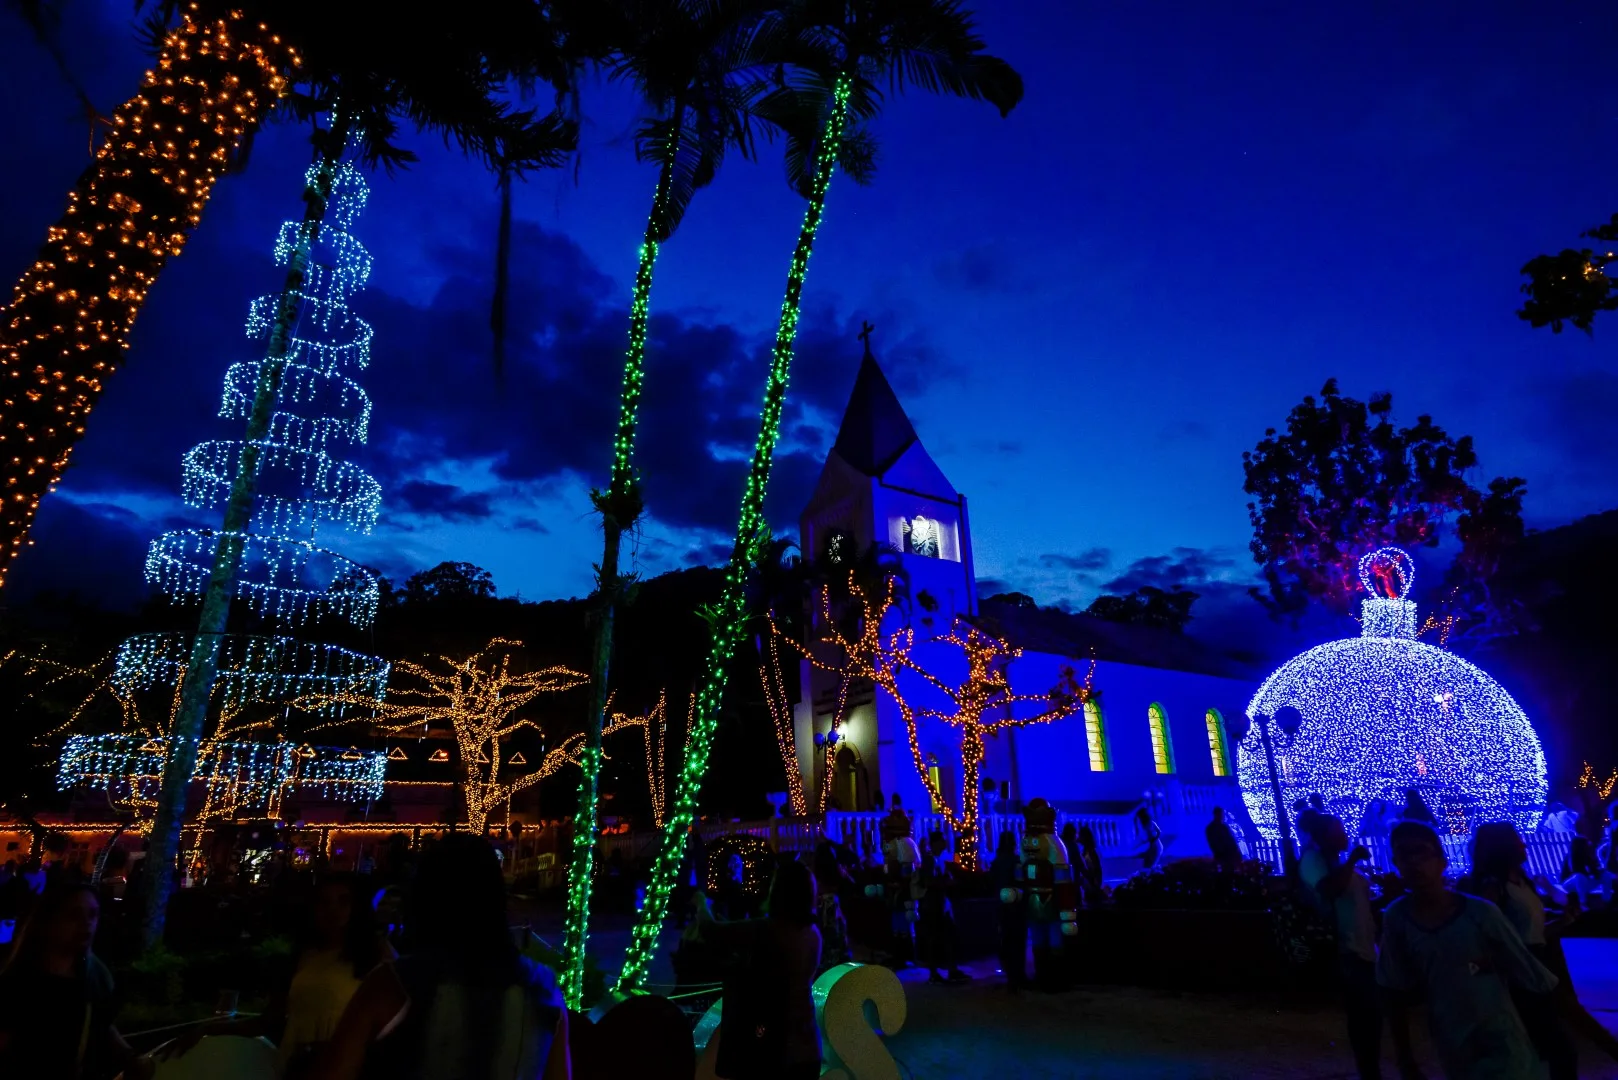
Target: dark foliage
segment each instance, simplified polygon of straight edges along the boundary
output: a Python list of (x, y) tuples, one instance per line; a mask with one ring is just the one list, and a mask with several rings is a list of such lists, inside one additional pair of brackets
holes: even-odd
[(1192, 617), (1191, 609), (1200, 594), (1178, 586), (1166, 590), (1147, 585), (1124, 595), (1104, 595), (1096, 598), (1084, 613), (1109, 621), (1166, 628), (1182, 632)]
[[(1529, 261), (1520, 271), (1530, 279), (1520, 287), (1527, 298), (1517, 316), (1537, 328), (1548, 325), (1558, 334), (1567, 322), (1590, 335), (1596, 313), (1618, 309), (1618, 282), (1606, 272), (1618, 252), (1583, 249), (1563, 249), (1557, 255), (1539, 255)], [(1583, 237), (1608, 242), (1618, 241), (1618, 213), (1609, 222), (1584, 231)]]
[(1368, 403), (1343, 396), (1332, 378), (1317, 397), (1308, 395), (1288, 416), (1284, 433), (1270, 428), (1254, 450), (1243, 454), (1244, 490), (1256, 500), (1247, 505), (1255, 533), (1250, 548), (1267, 584), (1252, 593), (1275, 614), (1296, 614), (1313, 601), (1339, 613), (1351, 612), (1359, 593), (1358, 559), (1379, 546), (1436, 547), (1452, 521), (1463, 551), (1453, 567), (1458, 584), (1485, 581), (1503, 550), (1521, 535), (1520, 509), (1525, 487), (1521, 478), (1499, 478), (1481, 492), (1464, 475), (1479, 463), (1471, 436), (1452, 437), (1424, 414), (1410, 427), (1395, 426), (1391, 393), (1374, 394)]

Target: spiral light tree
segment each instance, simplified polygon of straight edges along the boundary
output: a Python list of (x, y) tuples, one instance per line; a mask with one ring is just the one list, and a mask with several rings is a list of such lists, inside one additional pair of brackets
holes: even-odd
[[(183, 456), (183, 498), (199, 509), (224, 509), (220, 528), (169, 531), (152, 542), (146, 565), (146, 578), (177, 601), (202, 601), (197, 634), (157, 633), (130, 637), (119, 650), (113, 677), (129, 688), (181, 685), (152, 830), (151, 865), (171, 868), (210, 705), (221, 707), (324, 699), (334, 711), (382, 698), (390, 666), (380, 659), (298, 634), (301, 627), (327, 632), (343, 624), (362, 630), (374, 619), (380, 594), (379, 575), (317, 544), (322, 524), (369, 532), (380, 509), (380, 484), (363, 470), (331, 453), (344, 444), (362, 444), (367, 437), (371, 401), (354, 377), (368, 362), (373, 330), (349, 310), (348, 299), (365, 285), (373, 262), (349, 230), (366, 203), (367, 186), (353, 166), (340, 162), (349, 130), (341, 114), (317, 140), (323, 151), (306, 175), (304, 220), (283, 223), (274, 249), (277, 262), (288, 268), (282, 291), (253, 301), (247, 321), (247, 335), (267, 342), (263, 358), (235, 364), (226, 372), (221, 416), (246, 421), (243, 438), (202, 442)], [(145, 922), (148, 946), (160, 938), (172, 874), (153, 874)], [(262, 632), (230, 633), (232, 607)]]

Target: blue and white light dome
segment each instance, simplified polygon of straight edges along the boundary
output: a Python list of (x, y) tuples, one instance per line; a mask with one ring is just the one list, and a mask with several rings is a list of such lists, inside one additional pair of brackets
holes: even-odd
[[(1542, 746), (1527, 716), (1511, 696), (1483, 670), (1442, 648), (1417, 640), (1415, 604), (1407, 599), (1414, 567), (1405, 551), (1386, 547), (1362, 558), (1359, 577), (1370, 595), (1362, 604), (1362, 636), (1324, 643), (1293, 658), (1267, 677), (1248, 707), (1248, 716), (1272, 716), (1287, 705), (1297, 709), (1303, 719), (1290, 746), (1277, 746), (1277, 763), (1285, 805), (1318, 793), (1353, 835), (1378, 832), (1379, 799), (1397, 809), (1413, 788), (1433, 814), (1440, 832), (1467, 836), (1478, 824), (1509, 819), (1525, 834), (1535, 829), (1546, 805), (1546, 767)], [(1277, 838), (1276, 810), (1264, 750), (1241, 743), (1238, 776), (1246, 808), (1263, 835)]]

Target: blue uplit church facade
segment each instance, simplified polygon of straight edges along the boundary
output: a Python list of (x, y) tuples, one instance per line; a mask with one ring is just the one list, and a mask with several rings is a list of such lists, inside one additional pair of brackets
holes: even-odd
[[(1032, 798), (1043, 798), (1068, 815), (1121, 815), (1148, 801), (1162, 813), (1195, 812), (1202, 821), (1213, 804), (1240, 818), (1242, 801), (1234, 781), (1235, 754), (1222, 720), (1246, 707), (1256, 681), (1250, 674), (1180, 634), (978, 597), (969, 505), (928, 454), (876, 360), (867, 348), (836, 439), (799, 525), (805, 557), (822, 557), (829, 545), (847, 545), (861, 552), (880, 542), (897, 552), (910, 593), (909, 616), (919, 641), (946, 631), (957, 614), (973, 618), (1025, 651), (1010, 667), (1011, 686), (1020, 693), (1043, 694), (1056, 684), (1064, 666), (1084, 677), (1094, 659), (1094, 701), (1078, 716), (1048, 725), (1010, 729), (989, 740), (982, 771), (997, 806), (1013, 813)], [(891, 698), (867, 684), (853, 692), (836, 748), (830, 795), (842, 811), (869, 811), (899, 795), (906, 808), (926, 810), (931, 800), (914, 762), (901, 713)], [(824, 739), (836, 708), (838, 676), (803, 663), (795, 733), (802, 772), (812, 799), (822, 781), (817, 735)], [(917, 731), (918, 748), (949, 802), (958, 805), (961, 771), (959, 731), (922, 718)]]

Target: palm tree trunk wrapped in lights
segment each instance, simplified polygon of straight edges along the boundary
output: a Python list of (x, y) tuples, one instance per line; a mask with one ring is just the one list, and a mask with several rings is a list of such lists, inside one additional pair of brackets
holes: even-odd
[(369, 163), (406, 166), (415, 155), (390, 142), (402, 115), (419, 128), (437, 129), (486, 163), (515, 170), (560, 165), (576, 140), (576, 125), (556, 112), (541, 117), (513, 107), (503, 92), (508, 78), (560, 78), (561, 45), (548, 7), (517, 0), (487, 0), (460, 12), (452, 35), (427, 20), (333, 19), (326, 5), (277, 3), (272, 0), (194, 0), (150, 5), (159, 22), (179, 9), (176, 25), (162, 32), (157, 60), (138, 93), (115, 111), (107, 138), (69, 196), (69, 204), (0, 318), (0, 581), (26, 541), (39, 501), (58, 481), (107, 380), (118, 367), (136, 316), (168, 259), (179, 254), (201, 217), (215, 183), (228, 168), (244, 164), (247, 141), (279, 98), (298, 120), (310, 120), (349, 86), (346, 103), (367, 135), (361, 156)]
[(770, 539), (762, 508), (779, 430), (798, 323), (803, 283), (834, 167), (840, 165), (859, 183), (870, 177), (875, 147), (868, 133), (849, 120), (864, 121), (878, 113), (881, 81), (990, 102), (1005, 116), (1023, 96), (1020, 76), (1003, 60), (984, 53), (968, 12), (954, 0), (842, 0), (829, 4), (806, 4), (794, 17), (810, 92), (783, 85), (762, 108), (768, 114), (797, 115), (805, 98), (824, 116), (820, 125), (790, 124), (787, 154), (789, 173), (809, 200), (791, 264), (766, 390), (759, 436), (755, 446), (722, 597), (710, 613), (713, 635), (702, 686), (696, 698), (690, 750), (684, 761), (643, 906), (615, 990), (621, 994), (639, 987), (644, 981), (686, 845), (726, 683), (728, 666), (742, 637), (746, 613), (743, 590), (751, 566)]
[(36, 261), (24, 274), (0, 320), (0, 580), (24, 545), (40, 499), (56, 484), (104, 386), (120, 363), (135, 319), (168, 258), (179, 255), (213, 190), (243, 140), (287, 87), (283, 73), (299, 64), (296, 52), (237, 11), (207, 20), (188, 10), (163, 39), (156, 63), (139, 92), (115, 111), (108, 134), (71, 193), (65, 215), (50, 231)]
[(727, 151), (733, 148), (749, 158), (753, 149), (752, 112), (764, 83), (757, 68), (767, 55), (773, 21), (754, 0), (718, 0), (708, 4), (668, 3), (627, 27), (622, 35), (628, 41), (610, 74), (634, 83), (653, 110), (636, 132), (637, 157), (659, 164), (658, 180), (641, 247), (631, 300), (629, 334), (608, 490), (591, 494), (603, 521), (603, 557), (598, 565), (590, 705), (581, 757), (582, 771), (569, 866), (562, 989), (571, 1008), (581, 1007), (598, 816), (602, 732), (611, 692), (611, 664), (616, 616), (633, 589), (633, 578), (619, 573), (622, 537), (641, 517), (643, 502), (634, 460), (647, 340), (651, 285), (660, 247), (674, 234), (695, 192), (711, 183)]
[(763, 516), (763, 504), (779, 434), (796, 335), (803, 285), (843, 134), (852, 79), (839, 75), (820, 146), (810, 197), (792, 259), (765, 396), (759, 435), (755, 444), (722, 594), (708, 616), (713, 636), (701, 686), (697, 695), (689, 750), (685, 756), (646, 893), (616, 989), (625, 993), (639, 987), (644, 979), (684, 854), (728, 678), (729, 664), (744, 635), (747, 617), (744, 589), (750, 570), (771, 538)]

